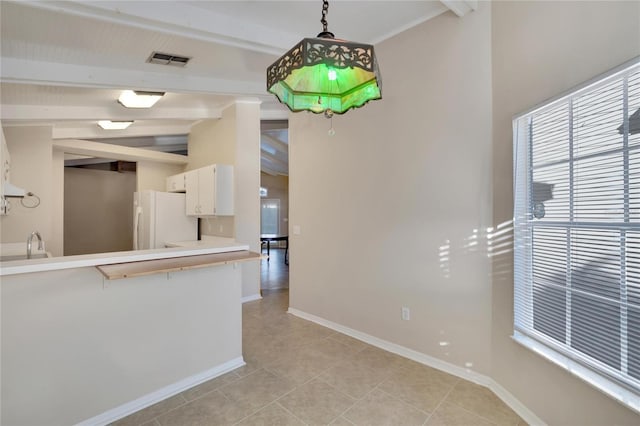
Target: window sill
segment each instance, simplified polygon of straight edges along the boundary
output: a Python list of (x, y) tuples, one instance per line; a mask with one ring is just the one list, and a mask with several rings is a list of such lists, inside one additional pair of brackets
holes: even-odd
[(640, 395), (639, 395), (607, 378), (594, 372), (571, 359), (557, 352), (529, 337), (514, 330), (513, 340), (581, 379), (590, 385), (634, 411), (640, 413)]

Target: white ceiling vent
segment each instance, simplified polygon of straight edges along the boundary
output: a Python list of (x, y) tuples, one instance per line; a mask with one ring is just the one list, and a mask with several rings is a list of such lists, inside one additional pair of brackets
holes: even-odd
[(177, 66), (180, 67), (184, 67), (188, 62), (191, 58), (183, 56), (177, 55), (158, 52), (153, 52), (148, 59), (147, 62), (156, 64)]

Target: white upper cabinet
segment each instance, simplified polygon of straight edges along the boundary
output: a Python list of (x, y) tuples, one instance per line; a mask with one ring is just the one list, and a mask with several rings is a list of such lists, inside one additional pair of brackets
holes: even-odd
[(181, 173), (176, 175), (170, 176), (166, 178), (166, 192), (186, 192), (186, 173)]
[(215, 164), (187, 172), (185, 177), (186, 197), (186, 214), (196, 216), (230, 216), (234, 214), (233, 191), (233, 166), (229, 165)]

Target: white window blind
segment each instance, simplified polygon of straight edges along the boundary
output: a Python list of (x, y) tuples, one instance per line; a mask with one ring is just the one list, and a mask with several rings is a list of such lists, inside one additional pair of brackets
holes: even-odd
[(583, 378), (636, 410), (640, 410), (640, 65), (637, 61), (622, 70), (514, 119), (514, 219), (515, 325), (514, 338), (525, 345)]

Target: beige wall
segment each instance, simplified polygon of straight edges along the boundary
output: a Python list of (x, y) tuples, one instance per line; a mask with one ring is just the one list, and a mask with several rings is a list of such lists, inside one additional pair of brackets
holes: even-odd
[(280, 233), (285, 235), (289, 232), (288, 227), (288, 211), (289, 207), (288, 182), (288, 176), (273, 176), (265, 173), (261, 173), (260, 178), (261, 179), (260, 186), (267, 188), (268, 192), (267, 199), (280, 199), (280, 221), (279, 225)]
[(136, 164), (136, 191), (153, 190), (162, 192), (166, 191), (166, 177), (181, 173), (185, 170), (185, 166), (182, 165), (168, 164), (146, 161), (138, 161)]
[(133, 194), (136, 189), (136, 173), (74, 168), (69, 167), (64, 170), (64, 255), (100, 253), (132, 250), (133, 220)]
[[(290, 305), (294, 308), (417, 351), (458, 366), (473, 363), (472, 369), (492, 378), (547, 423), (555, 425), (638, 424), (638, 415), (513, 342), (513, 273), (510, 220), (512, 216), (512, 116), (640, 54), (640, 2), (480, 2), (479, 10), (459, 19), (449, 12), (376, 46), (384, 82), (383, 100), (333, 119), (336, 136), (327, 136), (328, 123), (320, 116), (302, 113), (290, 116), (290, 224), (301, 226), (301, 235), (291, 237)], [(411, 307), (411, 321), (400, 321), (400, 306)], [(491, 234), (489, 251), (487, 227), (500, 226)]]
[[(188, 155), (189, 161), (185, 170), (193, 170), (211, 164), (235, 164), (236, 115), (235, 105), (231, 105), (223, 111), (222, 119), (202, 120), (192, 127), (188, 140)], [(200, 221), (201, 233), (205, 235), (212, 235), (226, 237), (235, 237), (235, 221), (233, 216), (206, 217)]]
[(217, 119), (203, 120), (193, 126), (189, 135), (188, 144), (188, 162), (186, 170), (192, 170), (215, 163), (228, 164), (234, 164), (236, 156), (235, 149), (236, 127), (236, 106), (233, 104), (224, 110), (221, 119)]
[[(513, 214), (512, 181), (512, 144), (511, 121), (513, 116), (602, 73), (640, 54), (640, 2), (493, 2), (493, 119), (494, 135), (493, 160), (494, 224), (509, 223)], [(553, 425), (639, 424), (639, 415), (623, 407), (593, 388), (513, 342), (509, 337), (513, 329), (513, 274), (510, 232), (504, 242), (510, 250), (493, 258), (493, 377), (545, 421)]]
[[(220, 120), (204, 120), (192, 127), (188, 142), (188, 154), (189, 160), (186, 170), (192, 170), (214, 163), (234, 165), (234, 205), (235, 215), (231, 217), (213, 217), (201, 219), (201, 234), (208, 235), (233, 237), (239, 242), (249, 245), (251, 250), (259, 252), (260, 216), (259, 191), (260, 179), (260, 105), (258, 101), (245, 100), (236, 102), (225, 109)], [(260, 281), (259, 264), (252, 262), (242, 264), (243, 297), (253, 297), (259, 295)]]
[(19, 199), (11, 199), (11, 210), (7, 216), (0, 216), (1, 242), (25, 242), (32, 231), (38, 230), (45, 241), (47, 250), (56, 255), (62, 255), (62, 242), (55, 239), (57, 234), (54, 230), (54, 209), (56, 202), (54, 198), (54, 172), (52, 166), (52, 150), (51, 127), (47, 126), (40, 127), (3, 127), (4, 134), (11, 157), (11, 182), (15, 185), (35, 194), (40, 198), (40, 205), (35, 208), (26, 208), (21, 205)]
[[(321, 116), (308, 113), (290, 114), (290, 226), (301, 226), (301, 234), (291, 236), (290, 303), (292, 307), (465, 368), (490, 374), (491, 293), (488, 261), (479, 234), (491, 221), (491, 12), (485, 3), (479, 10), (461, 19), (448, 12), (376, 46), (384, 84), (383, 99), (333, 118), (335, 137), (328, 136), (329, 121)], [(402, 305), (411, 309), (411, 321), (401, 321)]]

